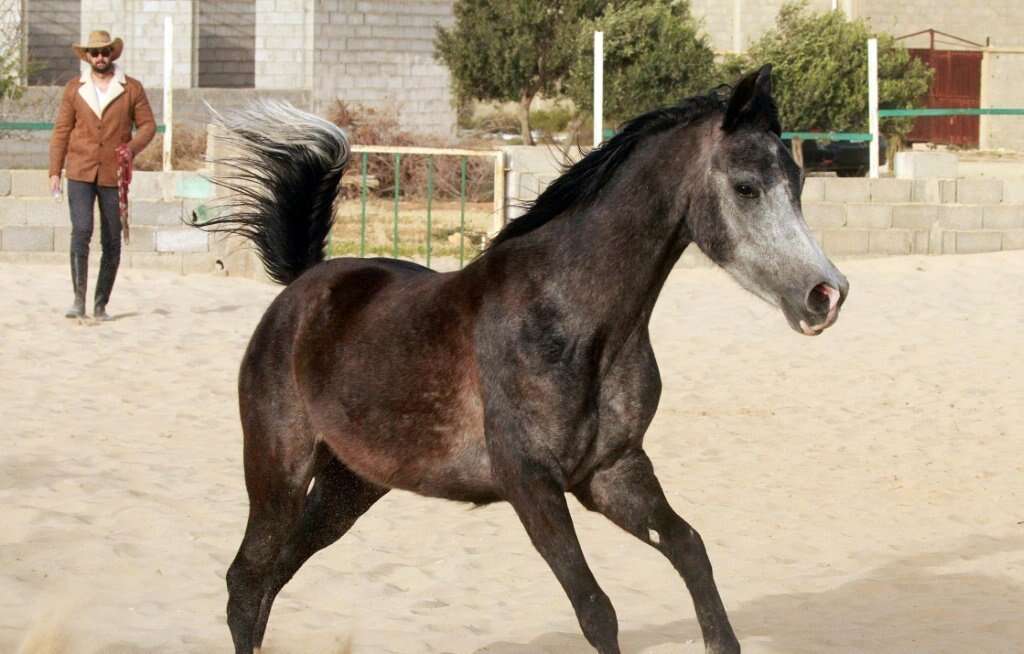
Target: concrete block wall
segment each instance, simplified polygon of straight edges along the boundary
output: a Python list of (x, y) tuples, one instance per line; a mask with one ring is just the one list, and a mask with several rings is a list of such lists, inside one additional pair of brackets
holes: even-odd
[[(700, 20), (714, 50), (721, 52), (734, 52), (734, 31), (736, 16), (735, 11), (736, 3), (719, 0), (690, 0), (692, 14)], [(765, 32), (775, 26), (776, 17), (784, 2), (783, 0), (769, 0), (756, 3), (745, 2), (741, 4), (739, 18), (741, 49), (745, 50)], [(827, 11), (831, 9), (831, 0), (809, 0), (808, 5), (813, 11)]]
[(34, 0), (26, 5), (28, 58), (33, 64), (29, 77), (29, 84), (61, 84), (78, 75), (79, 69), (77, 57), (71, 49), (71, 44), (79, 41), (81, 17), (81, 3), (77, 0)]
[(949, 254), (988, 252), (1021, 248), (1024, 237), (1024, 199), (1005, 189), (1018, 187), (1016, 182), (989, 178), (945, 180), (851, 179), (812, 177), (807, 179), (802, 198), (805, 219), (830, 256), (880, 256), (896, 254)]
[(256, 17), (255, 28), (256, 59), (255, 64), (255, 86), (261, 89), (313, 89), (314, 47), (323, 47), (327, 44), (314, 42), (314, 15), (316, 11), (313, 0), (255, 0)]
[(453, 21), (451, 2), (447, 0), (422, 0), (418, 2), (391, 2), (356, 0), (319, 0), (315, 20), (316, 57), (314, 87), (315, 109), (320, 112), (328, 111), (336, 99), (355, 104), (395, 108), (405, 130), (449, 136), (454, 132), (456, 117), (452, 103), (448, 70), (434, 60), (433, 45), (436, 25), (450, 25)]
[[(952, 254), (1024, 249), (1024, 180), (1004, 180), (991, 178), (928, 180), (808, 177), (803, 190), (802, 203), (804, 216), (813, 234), (831, 257), (859, 257), (910, 254)], [(546, 147), (515, 146), (506, 148), (506, 220), (513, 220), (525, 212), (529, 204), (559, 175), (561, 158), (558, 152)], [(682, 266), (707, 265), (708, 261), (691, 247), (680, 261)]]
[[(1003, 108), (1024, 108), (1024, 86), (1016, 82), (1024, 76), (1024, 23), (1018, 27), (1017, 38), (1017, 52), (989, 52), (985, 53), (986, 61), (982, 68), (983, 79), (982, 84), (986, 91), (983, 101), (984, 106)], [(982, 116), (980, 120), (979, 133), (981, 148), (996, 147), (1024, 151), (1024, 116)]]
[[(212, 187), (196, 173), (180, 172), (164, 173), (136, 171), (133, 176), (130, 198), (131, 229), (129, 242), (122, 245), (122, 266), (156, 268), (181, 272), (215, 271), (223, 252), (211, 236), (186, 224), (193, 210), (213, 194)], [(56, 201), (50, 195), (46, 170), (0, 170), (0, 260), (66, 261), (70, 245), (71, 227), (66, 197)], [(89, 257), (98, 259), (101, 253), (98, 224), (95, 224)]]
[(195, 76), (197, 87), (251, 88), (255, 86), (255, 54), (256, 16), (255, 3), (235, 0), (200, 0), (196, 5), (196, 69)]
[(186, 88), (193, 85), (193, 43), (193, 0), (81, 0), (82, 34), (86, 37), (91, 30), (102, 29), (109, 31), (113, 37), (122, 37), (125, 42), (124, 53), (120, 61), (127, 74), (138, 79), (149, 89), (163, 84), (164, 17), (171, 16), (174, 33), (174, 52), (173, 83), (178, 88)]

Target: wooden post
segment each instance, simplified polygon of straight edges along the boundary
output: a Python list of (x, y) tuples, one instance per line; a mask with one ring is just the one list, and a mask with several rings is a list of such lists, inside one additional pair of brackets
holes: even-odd
[(163, 71), (164, 75), (163, 102), (163, 119), (164, 127), (162, 157), (162, 169), (167, 172), (173, 169), (172, 159), (173, 133), (173, 104), (172, 100), (173, 94), (172, 88), (173, 80), (173, 24), (171, 16), (165, 16), (164, 23), (164, 61)]
[(603, 140), (603, 53), (604, 45), (603, 32), (594, 32), (594, 55), (593, 88), (594, 95), (593, 102), (593, 147), (598, 147)]
[(804, 160), (802, 148), (803, 138), (791, 138), (792, 155), (797, 165), (802, 169), (804, 168)]
[(506, 221), (505, 210), (505, 160), (504, 151), (497, 151), (494, 156), (494, 212), (491, 223), (491, 227), (487, 236), (488, 240), (492, 239), (504, 226)]
[(878, 62), (877, 47), (878, 43), (876, 38), (872, 38), (867, 41), (868, 49), (869, 123), (869, 131), (872, 136), (869, 152), (869, 177), (878, 179), (879, 171), (879, 141), (880, 137), (879, 128), (878, 101)]

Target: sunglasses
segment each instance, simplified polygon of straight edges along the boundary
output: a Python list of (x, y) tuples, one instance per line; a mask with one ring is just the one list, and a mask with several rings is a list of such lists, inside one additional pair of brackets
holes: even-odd
[(98, 56), (109, 57), (112, 51), (112, 48), (102, 48), (100, 49), (89, 49), (86, 51), (90, 56), (94, 58)]

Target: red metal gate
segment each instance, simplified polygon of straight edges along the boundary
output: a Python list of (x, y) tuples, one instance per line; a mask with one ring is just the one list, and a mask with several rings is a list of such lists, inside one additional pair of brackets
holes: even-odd
[[(975, 50), (938, 50), (934, 48), (935, 34), (952, 38), (968, 46), (982, 47), (977, 44), (933, 30), (926, 30), (907, 37), (929, 33), (932, 47), (925, 49), (907, 49), (911, 56), (919, 59), (934, 70), (934, 77), (924, 105), (928, 108), (976, 108), (980, 107), (982, 52)], [(927, 142), (977, 148), (979, 143), (980, 121), (978, 116), (918, 117), (907, 139), (911, 142)]]

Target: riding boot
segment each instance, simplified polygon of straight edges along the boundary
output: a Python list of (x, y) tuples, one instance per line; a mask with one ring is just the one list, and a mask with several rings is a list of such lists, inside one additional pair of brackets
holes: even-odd
[(85, 303), (88, 275), (88, 255), (83, 255), (72, 252), (70, 256), (71, 277), (74, 294), (74, 303), (65, 313), (66, 318), (81, 318), (85, 316)]
[(104, 255), (101, 259), (100, 268), (97, 280), (94, 302), (94, 319), (104, 321), (112, 319), (105, 310), (115, 281), (119, 264), (119, 257), (113, 257)]

